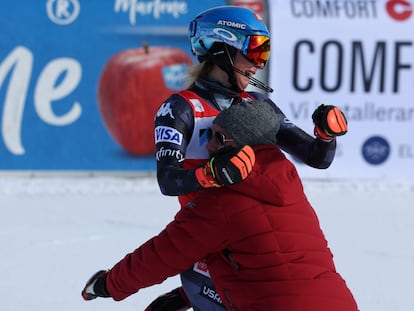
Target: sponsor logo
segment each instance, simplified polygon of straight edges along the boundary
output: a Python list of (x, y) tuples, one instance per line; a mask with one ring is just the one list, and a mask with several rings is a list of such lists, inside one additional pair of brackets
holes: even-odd
[(184, 161), (184, 156), (180, 150), (170, 149), (166, 149), (163, 147), (161, 147), (156, 153), (156, 159), (158, 162), (161, 158), (166, 157), (174, 157), (180, 162)]
[(164, 82), (167, 88), (178, 91), (179, 90), (183, 89), (187, 80), (187, 72), (188, 66), (185, 64), (177, 64), (175, 65), (167, 66), (162, 69), (162, 74)]
[(156, 118), (157, 117), (163, 116), (162, 117), (169, 115), (172, 119), (175, 119), (174, 115), (173, 115), (170, 102), (166, 102), (168, 103), (163, 103), (159, 109), (156, 114)]
[(336, 18), (359, 19), (372, 19), (377, 18), (377, 1), (345, 0), (347, 1), (329, 0), (291, 0), (290, 2), (291, 14), (296, 18), (306, 18), (310, 19), (315, 18), (330, 18), (334, 19)]
[(204, 285), (200, 294), (216, 304), (223, 305), (223, 303), (219, 295), (215, 290), (215, 289), (209, 287), (205, 285)]
[(413, 8), (411, 3), (409, 2), (411, 1), (401, 0), (388, 0), (386, 4), (386, 10), (389, 16), (393, 19), (397, 21), (404, 21), (408, 20), (411, 16), (413, 12)]
[(183, 136), (180, 132), (173, 128), (164, 126), (159, 126), (155, 128), (155, 141), (156, 143), (165, 142), (173, 143), (179, 145), (181, 145)]
[(50, 20), (54, 23), (60, 25), (66, 25), (70, 24), (75, 21), (78, 16), (80, 12), (80, 6), (78, 0), (48, 0), (46, 6), (47, 14)]
[(2, 127), (0, 133), (7, 149), (14, 155), (22, 155), (26, 152), (22, 142), (23, 129), (27, 128), (23, 124), (27, 100), (29, 92), (29, 85), (33, 85), (35, 89), (34, 108), (40, 121), (52, 126), (62, 127), (76, 122), (80, 117), (82, 113), (82, 107), (79, 101), (73, 101), (65, 114), (54, 114), (53, 103), (58, 100), (64, 99), (77, 89), (80, 83), (82, 75), (82, 69), (81, 65), (77, 60), (70, 58), (56, 58), (51, 60), (45, 66), (38, 77), (33, 78), (32, 72), (34, 67), (40, 65), (34, 63), (34, 52), (22, 46), (18, 46), (9, 53), (0, 64), (0, 86), (7, 95), (4, 100), (2, 111)]
[(385, 162), (388, 158), (390, 154), (390, 146), (387, 140), (380, 136), (374, 136), (367, 139), (364, 143), (362, 147), (362, 154), (364, 159), (370, 164), (375, 165), (379, 165)]
[(217, 23), (217, 25), (219, 25), (233, 28), (242, 29), (246, 29), (246, 24), (244, 24), (232, 21), (220, 20)]
[(221, 28), (214, 28), (213, 31), (215, 34), (225, 39), (225, 40), (232, 41), (236, 41), (237, 39), (237, 37), (231, 32), (225, 29)]
[(210, 278), (210, 276), (207, 265), (204, 261), (199, 261), (194, 264), (193, 269), (194, 271), (207, 277)]
[(142, 16), (150, 16), (152, 15), (154, 19), (158, 19), (162, 18), (162, 15), (170, 15), (177, 19), (183, 15), (188, 14), (187, 1), (179, 1), (175, 0), (171, 1), (154, 0), (150, 1), (130, 0), (116, 0), (114, 8), (115, 13), (121, 12), (124, 13), (128, 13), (131, 26), (136, 24), (136, 15), (138, 14)]

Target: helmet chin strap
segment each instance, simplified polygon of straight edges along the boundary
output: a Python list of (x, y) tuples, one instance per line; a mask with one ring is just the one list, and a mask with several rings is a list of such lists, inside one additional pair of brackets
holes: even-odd
[[(273, 89), (261, 81), (253, 77), (248, 73), (241, 70), (234, 66), (234, 59), (238, 50), (233, 47), (227, 45), (227, 44), (220, 42), (216, 42), (207, 52), (207, 56), (228, 75), (228, 81), (230, 84), (232, 90), (238, 93), (244, 91), (238, 87), (236, 82), (235, 73), (238, 73), (245, 76), (249, 78), (249, 84), (262, 90), (266, 92), (273, 92)], [(205, 46), (201, 40), (200, 45)]]
[(261, 81), (251, 76), (250, 74), (243, 71), (235, 67), (233, 67), (233, 70), (236, 72), (249, 78), (249, 84), (262, 90), (266, 92), (271, 93), (274, 91), (272, 88)]
[[(235, 72), (233, 68), (233, 59), (237, 53), (236, 49), (232, 47), (228, 47), (225, 43), (221, 42), (215, 42), (210, 49), (206, 49), (207, 53), (207, 57), (209, 59), (226, 73), (228, 77), (228, 81), (231, 86), (231, 90), (239, 93), (243, 91), (238, 87), (236, 83)], [(201, 40), (200, 45), (205, 46)]]

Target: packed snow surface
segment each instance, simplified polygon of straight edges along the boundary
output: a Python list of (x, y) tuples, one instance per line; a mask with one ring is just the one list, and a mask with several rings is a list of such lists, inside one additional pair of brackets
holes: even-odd
[[(153, 175), (132, 178), (118, 177), (67, 177), (63, 178), (41, 177), (0, 177), (0, 271), (0, 310), (5, 311), (75, 311), (144, 310), (145, 306), (157, 296), (180, 285), (178, 277), (170, 278), (163, 283), (143, 290), (121, 302), (115, 302), (111, 299), (98, 299), (87, 302), (82, 300), (80, 292), (87, 279), (97, 270), (109, 268), (126, 254), (131, 251), (164, 228), (178, 210), (177, 198), (162, 196)], [(333, 253), (337, 269), (343, 276), (358, 302), (361, 311), (414, 311), (413, 279), (414, 275), (414, 182), (342, 181), (304, 181), (304, 188), (319, 217), (320, 222)]]

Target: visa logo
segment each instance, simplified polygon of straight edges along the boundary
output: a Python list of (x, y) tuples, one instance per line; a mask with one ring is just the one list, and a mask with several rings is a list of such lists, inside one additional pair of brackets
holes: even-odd
[(157, 126), (155, 129), (155, 143), (164, 142), (168, 142), (173, 143), (179, 145), (181, 145), (183, 136), (180, 132), (173, 128), (164, 126)]

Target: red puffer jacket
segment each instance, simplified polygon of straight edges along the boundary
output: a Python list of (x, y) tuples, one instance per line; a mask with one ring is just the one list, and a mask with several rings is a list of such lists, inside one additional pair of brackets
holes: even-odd
[(107, 280), (107, 289), (115, 300), (121, 300), (143, 288), (160, 282), (185, 270), (200, 258), (206, 258), (210, 274), (219, 293), (228, 310), (317, 311), (353, 311), (358, 310), (355, 300), (340, 275), (336, 272), (332, 256), (320, 227), (316, 214), (304, 194), (302, 184), (295, 168), (276, 146), (267, 145), (255, 148), (256, 162), (252, 173), (243, 183), (229, 187), (202, 190), (192, 202), (178, 212), (174, 220), (157, 236), (148, 241), (114, 266), (109, 273)]

